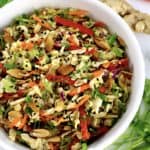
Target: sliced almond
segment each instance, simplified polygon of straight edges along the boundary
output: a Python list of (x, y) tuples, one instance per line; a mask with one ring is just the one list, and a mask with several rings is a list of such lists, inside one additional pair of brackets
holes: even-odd
[(54, 42), (53, 38), (51, 34), (49, 34), (46, 39), (45, 42), (45, 47), (48, 52), (49, 52), (53, 49), (54, 43)]
[(97, 46), (104, 49), (105, 50), (110, 50), (110, 46), (107, 41), (101, 38), (97, 37), (94, 39), (94, 40)]
[(8, 74), (13, 77), (20, 79), (24, 77), (24, 74), (22, 70), (18, 69), (11, 69), (7, 71), (7, 75)]
[(41, 25), (40, 24), (36, 24), (34, 28), (34, 33), (38, 33), (40, 31), (41, 27)]
[(61, 66), (57, 69), (57, 71), (58, 73), (62, 75), (67, 75), (74, 71), (74, 67), (71, 65), (63, 65)]
[(45, 129), (34, 129), (30, 134), (31, 136), (39, 138), (43, 138), (50, 137), (51, 136), (49, 131)]
[(146, 26), (144, 22), (142, 21), (140, 21), (136, 23), (135, 27), (135, 31), (139, 32), (143, 32), (144, 31)]
[(64, 126), (64, 130), (66, 131), (71, 130), (71, 127), (69, 126)]
[(48, 139), (48, 142), (52, 142), (55, 143), (60, 142), (61, 138), (58, 136), (54, 136), (56, 137), (52, 137)]
[(18, 99), (14, 101), (12, 101), (8, 104), (12, 106), (23, 103), (25, 100), (24, 96), (23, 98)]
[(55, 111), (60, 112), (64, 110), (65, 108), (65, 106), (64, 101), (58, 99), (58, 100), (55, 101)]

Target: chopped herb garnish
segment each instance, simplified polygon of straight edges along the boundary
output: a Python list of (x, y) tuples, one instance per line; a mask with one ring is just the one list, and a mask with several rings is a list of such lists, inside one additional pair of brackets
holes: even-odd
[(143, 98), (146, 103), (150, 103), (150, 79), (147, 79), (145, 82), (145, 88)]
[(25, 112), (26, 113), (30, 115), (31, 115), (33, 111), (30, 107), (26, 107)]
[(53, 122), (49, 121), (51, 122), (48, 122), (48, 126), (50, 130), (57, 128), (56, 127)]
[(0, 106), (0, 116), (2, 116), (5, 111), (3, 106)]
[(111, 47), (115, 42), (117, 38), (117, 35), (115, 34), (111, 35), (108, 37), (108, 42)]
[(113, 51), (117, 58), (118, 57), (123, 57), (123, 55), (124, 51), (121, 49), (117, 47), (113, 47), (112, 49), (112, 53)]
[(7, 70), (16, 68), (16, 64), (12, 63), (5, 63), (4, 65)]
[(70, 46), (69, 42), (65, 41), (63, 43), (62, 41), (62, 45), (61, 43), (62, 47), (65, 47), (67, 50)]
[(27, 95), (25, 98), (25, 102), (30, 103), (32, 100), (31, 96)]
[(0, 7), (2, 7), (8, 3), (12, 1), (13, 0), (0, 0)]
[(101, 93), (100, 93), (98, 89), (94, 89), (92, 92), (92, 97), (95, 98), (99, 98), (105, 101), (106, 99), (106, 95), (105, 95)]
[(82, 143), (82, 150), (87, 150), (88, 148), (87, 143)]
[(22, 131), (18, 130), (16, 130), (16, 134), (19, 135), (23, 133)]
[(33, 22), (33, 21), (29, 19), (28, 15), (23, 14), (25, 15), (20, 16), (15, 19), (15, 23), (21, 25), (28, 24), (26, 23), (32, 22)]

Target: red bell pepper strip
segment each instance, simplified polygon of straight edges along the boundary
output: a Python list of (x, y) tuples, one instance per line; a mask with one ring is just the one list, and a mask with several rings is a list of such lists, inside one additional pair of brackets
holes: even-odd
[(108, 68), (109, 71), (112, 71), (119, 67), (118, 64), (118, 63), (113, 64), (115, 63), (111, 63)]
[(104, 126), (102, 128), (101, 126), (98, 130), (99, 134), (103, 135), (104, 134), (108, 132), (109, 128)]
[(124, 58), (120, 60), (119, 61), (119, 65), (122, 67), (128, 67), (129, 63), (129, 62), (128, 58)]
[(98, 21), (99, 22), (95, 22), (94, 26), (97, 27), (106, 27), (106, 24), (104, 22)]
[(109, 65), (107, 69), (110, 71), (111, 71), (115, 70), (119, 68), (124, 68), (128, 67), (129, 63), (129, 62), (128, 58), (125, 58), (121, 59), (118, 61), (114, 63), (111, 62)]
[(47, 75), (47, 79), (50, 81), (57, 82), (67, 83), (66, 84), (72, 85), (76, 82), (69, 77), (69, 76), (55, 75)]
[(88, 50), (84, 53), (88, 55), (93, 55), (97, 52), (95, 48), (90, 49), (92, 50)]
[(15, 97), (16, 98), (20, 98), (21, 97), (25, 94), (25, 90), (19, 90), (15, 93), (3, 93), (3, 94), (0, 98), (0, 100), (2, 100), (6, 101), (10, 99)]
[(88, 140), (90, 138), (90, 134), (88, 130), (88, 126), (89, 122), (87, 118), (86, 119), (86, 114), (85, 110), (83, 106), (82, 105), (79, 109), (80, 113), (80, 126), (82, 135), (82, 139), (84, 140)]
[(2, 76), (6, 74), (6, 69), (2, 63), (0, 63), (0, 73)]
[(93, 36), (94, 32), (90, 29), (85, 26), (72, 21), (73, 20), (66, 19), (59, 16), (57, 16), (55, 17), (55, 21), (58, 25), (59, 24), (69, 27), (72, 27), (78, 29), (79, 29), (80, 32), (85, 34), (89, 34), (87, 35)]
[(70, 36), (68, 39), (70, 45), (69, 50), (76, 50), (81, 48), (75, 41), (73, 36)]

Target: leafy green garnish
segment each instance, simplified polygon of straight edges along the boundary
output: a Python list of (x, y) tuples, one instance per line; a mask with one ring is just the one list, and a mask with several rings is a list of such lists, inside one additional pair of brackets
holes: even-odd
[(61, 45), (67, 49), (71, 46), (70, 45), (69, 42), (65, 41), (63, 41)]
[(99, 98), (105, 101), (106, 99), (106, 95), (105, 95), (101, 93), (100, 93), (98, 89), (94, 89), (92, 92), (92, 97), (95, 98)]
[(135, 118), (128, 129), (127, 130), (112, 146), (108, 147), (108, 149), (107, 150), (113, 149), (118, 150), (149, 150), (150, 146), (150, 120), (149, 122), (150, 114), (150, 79), (146, 79), (145, 84), (145, 88), (144, 92), (143, 99), (144, 100), (142, 105), (139, 110)]
[(31, 60), (35, 58), (38, 58), (40, 55), (40, 51), (37, 49), (33, 49), (29, 51), (28, 50), (29, 59), (31, 59)]
[(87, 143), (82, 143), (82, 150), (87, 150), (88, 148)]
[(28, 94), (25, 98), (25, 102), (29, 103), (33, 100), (32, 99)]
[(145, 102), (150, 103), (150, 79), (146, 79), (145, 86), (145, 88), (143, 98)]
[(117, 35), (115, 34), (111, 35), (108, 37), (108, 42), (111, 47), (115, 42), (117, 38)]
[(44, 78), (43, 80), (42, 78), (42, 82), (44, 86), (46, 91), (52, 94), (53, 92), (53, 83)]
[(16, 65), (13, 63), (5, 63), (4, 65), (7, 70), (16, 68)]
[(31, 115), (33, 111), (30, 107), (26, 107), (25, 112), (26, 113), (30, 115)]
[(56, 128), (56, 127), (53, 122), (49, 121), (48, 124), (49, 129), (51, 130)]
[(15, 18), (15, 23), (21, 25), (28, 24), (30, 20), (28, 16), (24, 14)]
[(65, 8), (67, 9), (59, 10), (57, 14), (58, 15), (64, 18), (68, 18), (69, 17), (68, 13), (69, 15), (69, 8)]
[(22, 131), (18, 130), (16, 130), (16, 134), (19, 135), (23, 133)]
[(5, 113), (4, 107), (0, 105), (0, 116), (3, 116), (4, 111)]
[(8, 3), (12, 1), (13, 0), (0, 0), (0, 7), (2, 7)]
[(16, 87), (15, 82), (16, 80), (15, 79), (10, 77), (5, 77), (7, 78), (4, 78), (1, 80), (3, 87), (4, 92), (9, 93), (15, 93), (16, 91)]
[(113, 47), (112, 50), (112, 51), (116, 56), (117, 57), (123, 57), (123, 52), (124, 54), (123, 50), (117, 47)]

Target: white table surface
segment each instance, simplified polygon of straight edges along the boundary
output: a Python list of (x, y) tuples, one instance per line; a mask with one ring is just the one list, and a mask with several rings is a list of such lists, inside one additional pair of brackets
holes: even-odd
[[(136, 33), (135, 34), (140, 45), (145, 59), (145, 65), (146, 77), (149, 78), (150, 78), (150, 68), (149, 70), (150, 62), (150, 35), (146, 34)], [(150, 15), (150, 2), (145, 2), (142, 0), (126, 0), (136, 8), (143, 12), (149, 13)], [(4, 150), (1, 148), (0, 146), (0, 150)], [(135, 49), (134, 51), (136, 51)]]

